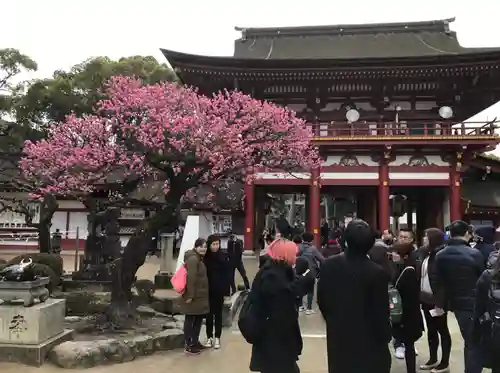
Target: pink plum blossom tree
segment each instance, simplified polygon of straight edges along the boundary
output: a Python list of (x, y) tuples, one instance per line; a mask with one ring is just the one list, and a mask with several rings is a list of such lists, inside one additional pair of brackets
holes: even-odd
[(121, 282), (124, 292), (129, 295), (135, 273), (145, 260), (147, 241), (160, 228), (176, 226), (176, 211), (181, 201), (200, 186), (212, 185), (224, 181), (229, 183), (253, 177), (252, 172), (255, 168), (291, 171), (316, 167), (319, 163), (318, 151), (311, 143), (312, 133), (303, 120), (296, 117), (294, 112), (269, 102), (256, 100), (241, 92), (221, 92), (213, 97), (202, 96), (194, 89), (170, 83), (144, 85), (140, 80), (124, 77), (115, 77), (107, 85), (107, 100), (101, 101), (94, 115), (81, 117), (69, 116), (66, 121), (51, 126), (47, 139), (37, 142), (25, 142), (25, 155), (20, 165), (26, 177), (39, 181), (40, 193), (54, 193), (60, 195), (92, 192), (98, 183), (117, 170), (123, 170), (124, 177), (130, 176), (163, 181), (164, 201), (160, 210), (140, 225), (125, 249), (122, 257)]

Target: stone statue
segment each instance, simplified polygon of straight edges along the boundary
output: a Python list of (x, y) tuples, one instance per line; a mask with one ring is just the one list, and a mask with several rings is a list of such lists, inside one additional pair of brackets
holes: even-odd
[(37, 276), (35, 274), (32, 264), (33, 263), (31, 257), (26, 260), (22, 259), (21, 263), (8, 266), (0, 271), (0, 281), (11, 281), (15, 282), (32, 281), (36, 280)]
[(55, 229), (57, 230), (53, 233), (51, 243), (51, 249), (52, 253), (59, 254), (61, 251), (61, 249), (62, 235), (59, 229)]
[(111, 280), (111, 275), (109, 263), (120, 256), (121, 248), (121, 243), (119, 233), (120, 228), (119, 219), (121, 215), (121, 211), (119, 208), (109, 207), (103, 210), (103, 205), (98, 201), (94, 203), (92, 211), (88, 216), (88, 236), (86, 241), (85, 252), (79, 271), (73, 273), (72, 280), (110, 282)]
[(41, 303), (45, 302), (49, 297), (49, 292), (46, 287), (49, 283), (49, 278), (36, 276), (33, 266), (33, 262), (31, 258), (28, 258), (20, 263), (8, 266), (0, 271), (0, 299), (7, 303), (18, 300), (23, 301), (25, 307), (29, 307), (35, 304), (35, 299), (38, 298)]

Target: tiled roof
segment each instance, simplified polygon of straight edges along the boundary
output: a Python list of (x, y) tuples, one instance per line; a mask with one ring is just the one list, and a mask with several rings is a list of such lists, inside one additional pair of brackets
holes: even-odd
[(449, 25), (454, 19), (422, 22), (345, 25), (301, 27), (266, 28), (235, 28), (242, 33), (242, 37), (235, 41), (234, 57), (245, 59), (349, 59), (413, 57), (464, 54), (492, 50), (492, 48), (465, 48), (460, 45), (455, 32), (449, 30)]

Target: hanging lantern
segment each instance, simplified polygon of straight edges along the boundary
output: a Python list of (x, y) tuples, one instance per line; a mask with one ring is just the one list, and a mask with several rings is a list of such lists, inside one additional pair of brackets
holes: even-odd
[(406, 213), (407, 208), (406, 207), (407, 202), (407, 197), (404, 195), (396, 194), (398, 195), (391, 195), (390, 198), (391, 216), (398, 218), (402, 216)]

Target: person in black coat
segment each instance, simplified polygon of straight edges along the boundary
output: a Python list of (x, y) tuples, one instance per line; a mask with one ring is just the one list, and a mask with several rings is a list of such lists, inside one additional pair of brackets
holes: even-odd
[[(420, 294), (422, 309), (427, 327), (427, 335), (430, 355), (428, 361), (419, 368), (422, 370), (433, 370), (433, 372), (447, 372), (449, 369), (449, 362), (452, 344), (451, 337), (447, 322), (448, 318), (446, 307), (446, 300), (443, 286), (439, 282), (437, 277), (435, 261), (436, 255), (443, 247), (445, 240), (445, 236), (444, 232), (436, 228), (428, 228), (425, 233), (425, 238), (426, 244), (418, 250), (417, 256), (420, 263), (419, 269), (420, 283)], [(438, 349), (441, 340), (441, 361), (438, 361)]]
[(416, 355), (414, 343), (421, 338), (424, 330), (424, 326), (420, 308), (420, 289), (419, 276), (417, 270), (416, 256), (412, 255), (414, 248), (412, 243), (403, 243), (401, 244), (396, 244), (392, 247), (394, 264), (397, 264), (397, 271), (395, 277), (394, 286), (398, 291), (400, 295), (402, 304), (402, 312), (401, 321), (397, 324), (393, 324), (392, 329), (394, 338), (402, 341), (405, 347), (405, 361), (408, 373), (416, 373)]
[(326, 322), (328, 362), (328, 373), (358, 373), (362, 372), (379, 373), (389, 373), (391, 366), (391, 358), (388, 345), (391, 339), (388, 290), (389, 282), (389, 276), (383, 268), (369, 259), (367, 254), (374, 244), (374, 234), (370, 226), (366, 222), (357, 219), (350, 222), (345, 230), (344, 236), (347, 247), (346, 252), (331, 257), (325, 260), (322, 266), (317, 288), (317, 299), (320, 310)]
[(244, 283), (245, 289), (250, 289), (250, 284), (246, 272), (243, 261), (243, 241), (235, 237), (234, 234), (231, 234), (228, 240), (227, 249), (232, 268), (231, 285), (231, 292), (234, 294), (237, 290), (235, 280), (235, 275), (236, 269), (242, 278)]
[(500, 373), (500, 336), (497, 316), (499, 311), (498, 300), (500, 296), (500, 262), (496, 262), (492, 268), (483, 272), (476, 285), (472, 338), (475, 344), (481, 347), (483, 362), (483, 366), (491, 368), (493, 373)]
[(474, 234), (474, 241), (476, 241), (474, 248), (480, 251), (483, 256), (485, 264), (486, 265), (491, 254), (495, 249), (495, 236), (496, 232), (494, 227), (488, 226), (482, 226), (475, 229)]
[(485, 267), (484, 258), (480, 251), (470, 247), (468, 243), (471, 235), (469, 225), (463, 221), (453, 221), (449, 227), (450, 238), (445, 247), (436, 254), (436, 272), (439, 282), (443, 285), (446, 296), (446, 302), (448, 309), (454, 313), (464, 341), (464, 361), (466, 373), (479, 373), (483, 371), (481, 352), (472, 339), (474, 305), (476, 284)]
[(230, 295), (230, 289), (232, 270), (232, 266), (228, 254), (220, 250), (220, 238), (215, 235), (210, 235), (207, 239), (207, 251), (204, 257), (204, 262), (207, 272), (209, 287), (209, 298), (210, 312), (207, 316), (206, 321), (206, 329), (207, 339), (203, 346), (207, 348), (213, 347), (216, 349), (220, 349), (220, 340), (222, 332), (222, 317), (224, 301), (224, 297)]
[(251, 294), (255, 296), (256, 302), (264, 315), (266, 323), (258, 342), (253, 344), (250, 365), (250, 370), (265, 373), (299, 373), (297, 362), (302, 351), (303, 344), (298, 319), (297, 298), (304, 295), (303, 290), (304, 286), (300, 284), (302, 275), (297, 278), (292, 266), (296, 259), (296, 244), (287, 240), (277, 240), (269, 246), (268, 259), (260, 269), (256, 275), (252, 285)]

